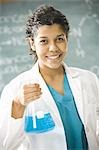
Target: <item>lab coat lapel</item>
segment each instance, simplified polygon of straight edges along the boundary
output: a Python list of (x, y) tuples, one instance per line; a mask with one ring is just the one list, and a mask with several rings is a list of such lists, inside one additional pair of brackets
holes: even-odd
[(69, 68), (65, 65), (65, 69), (66, 69), (67, 76), (69, 83), (71, 89), (73, 94), (76, 106), (80, 117), (83, 123), (84, 123), (83, 108), (83, 101), (82, 97), (83, 99), (82, 92), (81, 87), (82, 89), (81, 82), (79, 72), (73, 70)]

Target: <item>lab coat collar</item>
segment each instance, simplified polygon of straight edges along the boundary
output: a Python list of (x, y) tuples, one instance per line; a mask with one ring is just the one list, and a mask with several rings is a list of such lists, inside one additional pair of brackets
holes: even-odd
[(62, 63), (63, 65), (66, 73), (68, 74), (73, 78), (78, 77), (80, 75), (78, 71), (73, 71), (75, 70), (71, 69), (73, 67), (68, 67), (67, 64), (66, 65), (63, 61)]

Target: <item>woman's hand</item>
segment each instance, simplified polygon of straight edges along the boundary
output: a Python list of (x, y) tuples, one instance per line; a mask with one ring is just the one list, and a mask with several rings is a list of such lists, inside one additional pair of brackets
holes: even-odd
[(23, 86), (19, 92), (17, 96), (17, 99), (19, 99), (19, 102), (23, 105), (27, 105), (28, 103), (37, 99), (40, 98), (40, 97), (42, 93), (41, 94), (41, 89), (39, 84), (27, 84)]
[(39, 98), (40, 98), (41, 94), (42, 94), (41, 89), (39, 84), (25, 84), (19, 91), (16, 97), (13, 101), (12, 106), (12, 117), (16, 119), (21, 118), (22, 118), (24, 113), (25, 107), (27, 104)]

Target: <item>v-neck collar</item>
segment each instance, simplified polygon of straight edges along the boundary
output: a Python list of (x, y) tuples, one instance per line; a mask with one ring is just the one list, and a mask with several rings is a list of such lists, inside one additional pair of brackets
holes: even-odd
[(57, 96), (64, 97), (66, 93), (66, 84), (65, 86), (66, 78), (66, 74), (64, 73), (63, 86), (64, 94), (59, 93), (58, 91), (54, 89), (51, 85), (47, 84), (48, 88), (51, 90), (52, 90), (57, 94), (59, 95)]

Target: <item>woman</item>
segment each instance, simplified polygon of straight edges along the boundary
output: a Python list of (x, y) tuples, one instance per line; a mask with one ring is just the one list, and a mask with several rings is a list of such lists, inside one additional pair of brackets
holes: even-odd
[[(96, 75), (86, 70), (78, 69), (79, 68), (68, 67), (63, 61), (67, 53), (68, 49), (68, 44), (69, 24), (66, 17), (58, 10), (51, 6), (42, 5), (34, 11), (32, 16), (28, 19), (27, 24), (27, 38), (30, 48), (30, 54), (34, 55), (36, 59), (35, 64), (32, 69), (21, 74), (10, 82), (4, 89), (1, 96), (0, 105), (0, 142), (2, 150), (14, 150), (18, 149), (29, 150), (87, 150), (98, 150), (99, 146), (99, 122), (98, 118), (99, 108), (99, 83), (98, 79)], [(32, 123), (28, 124), (28, 116), (31, 117)], [(49, 116), (45, 116), (49, 114)]]

